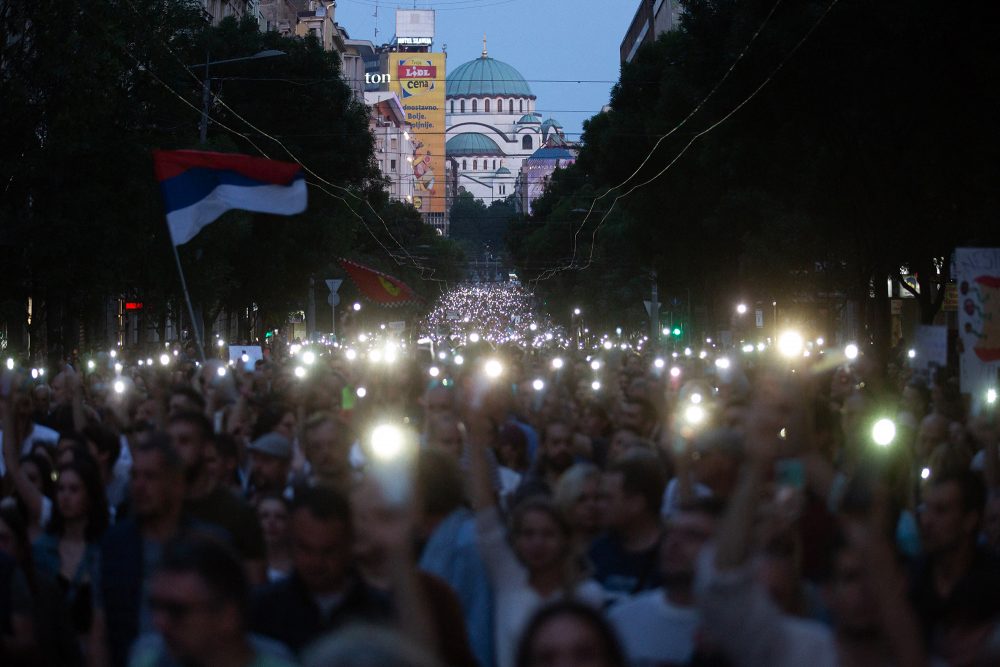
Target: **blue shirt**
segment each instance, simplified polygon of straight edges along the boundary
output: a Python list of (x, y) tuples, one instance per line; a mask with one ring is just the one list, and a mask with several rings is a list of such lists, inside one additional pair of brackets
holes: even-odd
[(460, 508), (448, 515), (437, 527), (431, 535), (423, 551), (419, 564), (420, 568), (445, 580), (455, 591), (462, 605), (471, 647), (481, 667), (491, 667), (493, 663), (493, 621), (492, 617), (493, 597), (487, 572), (478, 551), (474, 516), (468, 509)]

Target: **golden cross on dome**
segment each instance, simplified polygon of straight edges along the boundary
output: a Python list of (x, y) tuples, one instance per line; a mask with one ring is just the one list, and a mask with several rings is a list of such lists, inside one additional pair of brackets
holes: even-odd
[(483, 43), (483, 48), (481, 56), (482, 58), (486, 58), (488, 57), (487, 48), (487, 40), (486, 35), (484, 32)]

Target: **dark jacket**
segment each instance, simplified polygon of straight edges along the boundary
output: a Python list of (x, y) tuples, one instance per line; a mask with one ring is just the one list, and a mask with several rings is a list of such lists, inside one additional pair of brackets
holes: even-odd
[(345, 597), (329, 616), (325, 618), (313, 597), (297, 574), (293, 574), (287, 578), (265, 586), (254, 595), (251, 605), (250, 628), (252, 632), (264, 635), (282, 642), (298, 654), (308, 645), (325, 634), (352, 622), (383, 622), (392, 619), (392, 608), (389, 599), (384, 595), (370, 588), (358, 576), (352, 576)]

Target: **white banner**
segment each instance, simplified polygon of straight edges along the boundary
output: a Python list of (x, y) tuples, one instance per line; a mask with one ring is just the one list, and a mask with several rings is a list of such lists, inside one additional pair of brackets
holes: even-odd
[(971, 394), (973, 407), (978, 406), (984, 398), (987, 388), (996, 387), (997, 369), (1000, 364), (1000, 248), (958, 248), (956, 252), (956, 263), (958, 291), (958, 342), (961, 376), (961, 391)]
[(922, 368), (927, 368), (929, 364), (934, 363), (942, 367), (947, 366), (947, 351), (948, 331), (946, 326), (936, 326), (920, 325), (916, 328), (913, 347), (916, 352), (915, 364)]

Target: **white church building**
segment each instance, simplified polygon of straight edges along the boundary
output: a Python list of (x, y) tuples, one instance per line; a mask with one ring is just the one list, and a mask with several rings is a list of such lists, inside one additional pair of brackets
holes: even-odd
[(562, 127), (554, 118), (543, 120), (536, 110), (536, 98), (527, 82), (519, 72), (508, 64), (488, 56), (485, 41), (481, 57), (461, 65), (446, 76), (446, 160), (451, 193), (467, 191), (487, 205), (515, 194), (515, 184), (524, 161), (551, 139), (560, 144), (565, 143)]

